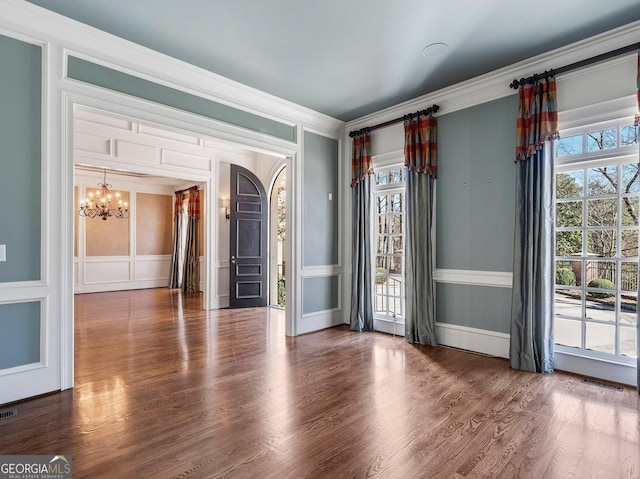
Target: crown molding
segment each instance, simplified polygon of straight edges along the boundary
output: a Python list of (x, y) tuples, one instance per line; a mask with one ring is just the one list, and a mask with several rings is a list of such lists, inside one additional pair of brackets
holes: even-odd
[(16, 38), (36, 42), (40, 41), (58, 44), (68, 51), (73, 52), (90, 61), (189, 93), (213, 100), (235, 108), (289, 124), (303, 124), (336, 136), (342, 136), (344, 122), (232, 80), (81, 23), (22, 0), (0, 0), (0, 31), (13, 32)]
[[(435, 103), (440, 105), (439, 116), (505, 97), (517, 93), (509, 85), (513, 79), (526, 77), (536, 73), (570, 64), (638, 42), (640, 35), (640, 20), (610, 31), (571, 44), (471, 79), (421, 96), (351, 121), (346, 124), (346, 131), (356, 130), (372, 124), (381, 123), (427, 107)], [(598, 63), (580, 71), (585, 71), (592, 68), (602, 68)], [(564, 75), (576, 75), (575, 71)], [(619, 61), (617, 58), (610, 61)]]

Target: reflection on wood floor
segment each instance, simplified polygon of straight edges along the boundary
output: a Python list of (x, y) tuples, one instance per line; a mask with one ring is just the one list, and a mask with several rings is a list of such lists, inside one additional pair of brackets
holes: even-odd
[(538, 375), (510, 370), (507, 361), (444, 348), (412, 346), (400, 338), (378, 333), (353, 333), (343, 326), (295, 338), (284, 337), (284, 312), (269, 308), (234, 310), (202, 311), (200, 295), (182, 295), (178, 290), (153, 290), (78, 295), (76, 299), (76, 388), (18, 404), (18, 416), (0, 420), (0, 454), (72, 454), (74, 478), (159, 478), (178, 477), (301, 478), (372, 477), (403, 478), (524, 477), (537, 478), (640, 477), (640, 400), (632, 387), (619, 392), (583, 383), (579, 377), (561, 373)]

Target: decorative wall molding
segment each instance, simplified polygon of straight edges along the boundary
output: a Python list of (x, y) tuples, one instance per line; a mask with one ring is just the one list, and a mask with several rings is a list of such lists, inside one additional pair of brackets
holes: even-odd
[(495, 287), (512, 288), (513, 274), (509, 272), (477, 271), (473, 270), (437, 269), (434, 272), (434, 278), (435, 282), (446, 283), (473, 285)]

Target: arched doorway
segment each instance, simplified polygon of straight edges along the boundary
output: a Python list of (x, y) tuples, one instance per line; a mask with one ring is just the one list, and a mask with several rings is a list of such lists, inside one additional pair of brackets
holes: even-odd
[(286, 304), (286, 290), (285, 286), (286, 282), (285, 272), (286, 250), (286, 169), (284, 166), (277, 175), (273, 183), (270, 196), (270, 252), (269, 257), (270, 265), (269, 269), (270, 273), (269, 285), (269, 305), (271, 306), (284, 308)]

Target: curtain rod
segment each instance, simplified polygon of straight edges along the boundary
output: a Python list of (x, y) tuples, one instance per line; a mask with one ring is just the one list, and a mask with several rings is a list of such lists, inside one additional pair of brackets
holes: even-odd
[(194, 186), (173, 192), (176, 194), (182, 193), (193, 190), (197, 190), (198, 188), (198, 186), (194, 185)]
[(370, 127), (366, 127), (358, 130), (350, 131), (349, 136), (353, 138), (359, 134), (388, 126), (405, 120), (406, 117), (412, 118), (419, 115), (426, 115), (432, 113), (436, 113), (440, 108), (436, 103), (430, 107), (424, 110), (419, 111), (391, 120)]
[(510, 88), (517, 89), (520, 85), (531, 84), (537, 76), (542, 76), (545, 74), (552, 75), (550, 76), (561, 74), (596, 63), (600, 62), (628, 53), (638, 50), (640, 50), (640, 43), (635, 43), (624, 47), (589, 58), (567, 65), (557, 69), (553, 69), (541, 75), (533, 75), (526, 78), (516, 79), (510, 84)]

